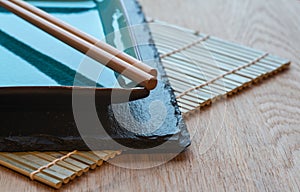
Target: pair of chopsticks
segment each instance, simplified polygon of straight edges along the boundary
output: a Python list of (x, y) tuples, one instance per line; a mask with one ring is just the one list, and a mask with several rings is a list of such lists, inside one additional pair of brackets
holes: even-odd
[(0, 0), (0, 6), (6, 9), (53, 36), (86, 55), (110, 68), (115, 71), (123, 75), (145, 87), (146, 89), (151, 90), (155, 88), (157, 84), (157, 78), (156, 80), (157, 71), (149, 66), (134, 58), (99, 40), (54, 17), (40, 9), (29, 4), (21, 0)]

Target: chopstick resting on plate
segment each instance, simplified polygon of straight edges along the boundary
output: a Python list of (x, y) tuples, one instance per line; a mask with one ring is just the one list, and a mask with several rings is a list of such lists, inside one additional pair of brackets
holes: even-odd
[(86, 55), (134, 81), (145, 87), (146, 89), (151, 90), (155, 88), (157, 84), (156, 74), (157, 75), (156, 70), (136, 59), (99, 40), (54, 17), (40, 9), (20, 0), (0, 0), (0, 5), (11, 12), (27, 21), (53, 36)]

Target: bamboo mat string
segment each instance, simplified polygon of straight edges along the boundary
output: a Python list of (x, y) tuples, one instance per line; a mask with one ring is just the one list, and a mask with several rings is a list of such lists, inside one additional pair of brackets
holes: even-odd
[(269, 54), (270, 53), (266, 53), (261, 56), (257, 58), (245, 65), (240, 66), (219, 76), (218, 76), (213, 79), (202, 84), (191, 88), (183, 92), (175, 98), (177, 98), (177, 99), (181, 98), (185, 95), (190, 92), (198, 89), (203, 88), (203, 87), (213, 83), (214, 82), (225, 77), (226, 76), (234, 73), (242, 69), (250, 66), (256, 63), (262, 59), (268, 56)]
[(171, 56), (172, 55), (188, 49), (202, 42), (207, 40), (210, 36), (208, 34), (207, 36), (199, 38), (200, 39), (195, 40), (195, 41), (188, 44), (178, 49), (172, 51), (168, 53), (166, 53), (160, 56), (160, 58), (164, 58), (168, 56)]
[(31, 180), (34, 180), (34, 176), (39, 173), (43, 171), (43, 170), (48, 168), (56, 164), (57, 162), (62, 161), (67, 158), (68, 158), (72, 155), (77, 153), (79, 151), (75, 150), (65, 155), (60, 158), (56, 159), (53, 161), (49, 163), (48, 164), (41, 167), (35, 171), (34, 170), (31, 174), (30, 172), (30, 176), (29, 176)]

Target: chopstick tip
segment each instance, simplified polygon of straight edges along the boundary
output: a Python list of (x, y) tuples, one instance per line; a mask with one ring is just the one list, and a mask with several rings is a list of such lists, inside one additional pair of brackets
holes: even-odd
[(151, 78), (144, 83), (143, 83), (145, 88), (148, 90), (152, 90), (155, 89), (158, 83), (158, 81), (156, 77), (153, 77)]

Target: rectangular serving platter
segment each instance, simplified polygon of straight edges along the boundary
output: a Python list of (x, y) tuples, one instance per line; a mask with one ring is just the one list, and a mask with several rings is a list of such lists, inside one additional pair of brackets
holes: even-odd
[[(27, 151), (76, 150), (90, 150), (91, 146), (86, 140), (96, 141), (92, 144), (93, 149), (106, 149), (121, 150), (123, 145), (125, 150), (148, 149), (155, 151), (180, 151), (187, 147), (190, 143), (189, 135), (177, 105), (176, 100), (159, 60), (157, 50), (153, 44), (149, 29), (145, 26), (136, 28), (130, 26), (145, 24), (145, 18), (137, 1), (110, 0), (96, 1), (89, 0), (55, 1), (38, 0), (28, 2), (33, 4), (49, 13), (90, 34), (141, 60), (145, 61), (159, 72), (159, 82), (156, 89), (150, 92), (142, 87), (131, 86), (133, 83), (121, 75), (105, 67), (100, 68), (101, 74), (96, 78), (88, 74), (76, 72), (81, 64), (88, 60), (85, 56), (42, 31), (3, 9), (0, 9), (0, 111), (1, 118), (0, 129), (0, 151)], [(103, 127), (96, 128), (92, 121), (86, 123), (85, 127), (80, 129), (74, 119), (73, 103), (74, 93), (76, 98), (83, 101), (94, 94), (96, 112)], [(151, 110), (159, 110), (158, 108), (150, 109), (153, 104), (159, 100), (167, 112), (164, 120), (159, 120), (151, 117)], [(154, 127), (149, 130), (149, 122), (152, 126), (157, 121), (161, 121)], [(137, 45), (141, 42), (149, 42), (149, 45)], [(121, 31), (119, 36), (112, 33), (119, 30)], [(115, 95), (112, 101), (112, 91)], [(82, 113), (88, 113), (83, 108)], [(103, 129), (99, 133), (97, 129)]]

